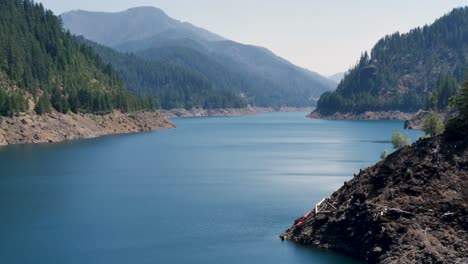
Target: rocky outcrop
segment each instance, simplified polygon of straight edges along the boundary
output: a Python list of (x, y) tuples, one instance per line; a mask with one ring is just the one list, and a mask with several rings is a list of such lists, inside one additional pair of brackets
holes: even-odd
[(303, 221), (302, 225), (293, 226), (283, 234), (281, 238), (307, 245), (339, 251), (371, 263), (468, 263), (468, 177), (468, 124), (461, 125), (457, 123), (458, 127), (436, 138), (428, 139), (421, 139), (411, 146), (401, 149), (375, 165), (361, 172), (330, 196), (327, 201), (332, 209), (327, 213), (313, 213)]
[(405, 121), (404, 126), (405, 129), (416, 130), (421, 130), (422, 128), (424, 118), (427, 116), (428, 112), (426, 111), (418, 111), (414, 116), (409, 119)]
[(2, 117), (0, 123), (0, 145), (36, 143), (57, 142), (76, 139), (91, 138), (113, 134), (124, 134), (163, 129), (174, 128), (175, 126), (159, 113), (155, 112), (146, 112), (126, 114), (115, 110), (112, 114), (104, 115), (82, 114), (63, 114), (56, 112), (44, 115), (37, 115), (32, 113), (25, 115), (10, 118), (6, 117)]
[(408, 120), (412, 118), (416, 113), (408, 113), (397, 111), (379, 111), (377, 112), (369, 111), (361, 113), (342, 113), (338, 112), (331, 115), (324, 115), (318, 112), (319, 111), (315, 111), (308, 115), (309, 118), (321, 119), (338, 120)]
[[(421, 130), (423, 127), (423, 121), (429, 113), (428, 111), (420, 110), (413, 116), (409, 119), (405, 121), (404, 126), (405, 129), (414, 130)], [(445, 124), (450, 118), (454, 117), (455, 113), (454, 111), (449, 111), (451, 112), (447, 112), (439, 113), (439, 117)]]
[(273, 108), (251, 107), (244, 108), (236, 108), (214, 109), (207, 109), (193, 108), (188, 110), (184, 109), (159, 110), (161, 113), (168, 118), (183, 117), (211, 117), (222, 116), (226, 117), (231, 116), (241, 116), (254, 115), (259, 113), (276, 112), (308, 112), (312, 110), (312, 108), (299, 108), (291, 107)]

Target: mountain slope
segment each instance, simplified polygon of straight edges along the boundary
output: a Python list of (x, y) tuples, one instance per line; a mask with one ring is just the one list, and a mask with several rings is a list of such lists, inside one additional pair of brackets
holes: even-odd
[(54, 108), (58, 111), (65, 113), (71, 110), (76, 113), (81, 112), (109, 112), (116, 108), (126, 111), (151, 107), (150, 101), (144, 100), (131, 95), (126, 89), (114, 70), (106, 64), (89, 48), (79, 45), (71, 35), (62, 31), (60, 20), (51, 11), (47, 10), (40, 4), (35, 4), (31, 1), (4, 0), (0, 2), (0, 67), (0, 115), (10, 115), (31, 110), (27, 100), (32, 99), (38, 113), (50, 112)]
[[(224, 56), (214, 54), (208, 55), (204, 52), (190, 48), (179, 46), (166, 46), (168, 47), (153, 48), (135, 53), (143, 58), (151, 60), (162, 61), (170, 64), (174, 64), (187, 69), (198, 74), (213, 83), (215, 88), (231, 92), (242, 95), (249, 104), (257, 106), (267, 107), (296, 106), (296, 107), (307, 106), (311, 104), (310, 96), (304, 96), (305, 91), (280, 86), (272, 81), (245, 70), (239, 63)], [(190, 39), (183, 42), (186, 43), (191, 43)]]
[(54, 142), (84, 138), (91, 138), (104, 135), (120, 133), (131, 133), (175, 127), (160, 114), (154, 111), (133, 113), (137, 110), (153, 110), (154, 106), (152, 99), (137, 97), (128, 91), (115, 71), (105, 63), (88, 47), (79, 44), (73, 36), (62, 31), (60, 20), (51, 11), (47, 10), (41, 5), (28, 0), (1, 0), (0, 5), (0, 76), (0, 145)]
[(440, 79), (448, 76), (461, 83), (463, 79), (463, 73), (468, 64), (468, 7), (455, 9), (450, 13), (435, 21), (432, 25), (414, 29), (405, 34), (396, 33), (385, 37), (374, 46), (370, 55), (364, 53), (356, 66), (347, 73), (335, 92), (324, 93), (318, 103), (317, 114), (324, 116), (331, 115), (337, 112), (346, 113), (361, 113), (367, 111), (381, 111), (398, 110), (406, 112), (414, 112), (424, 107), (429, 94), (435, 89)]
[(109, 48), (87, 40), (83, 38), (78, 38), (80, 42), (92, 47), (95, 52), (106, 62), (111, 64), (116, 70), (125, 82), (130, 91), (140, 96), (150, 96), (155, 98), (157, 106), (164, 109), (183, 108), (190, 109), (194, 107), (199, 108), (211, 109), (216, 108), (239, 108), (247, 106), (244, 100), (232, 92), (214, 88), (212, 83), (205, 78), (187, 69), (170, 64), (162, 62), (150, 60), (145, 60), (140, 57), (130, 54), (120, 53)]
[(61, 18), (65, 27), (70, 30), (73, 34), (85, 36), (86, 38), (98, 43), (108, 46), (117, 46), (124, 43), (132, 41), (143, 40), (164, 32), (174, 30), (189, 32), (205, 40), (222, 40), (223, 38), (200, 28), (195, 27), (189, 23), (183, 23), (169, 17), (160, 9), (149, 7), (139, 7), (116, 13), (92, 12), (78, 10), (62, 14)]
[[(170, 18), (160, 10), (155, 8), (137, 8), (118, 13), (101, 13), (78, 11), (74, 11), (61, 15), (65, 25), (73, 34), (82, 35), (86, 38), (121, 51), (134, 53), (146, 59), (160, 60), (193, 70), (193, 66), (197, 65), (196, 72), (213, 83), (215, 88), (228, 90), (249, 99), (249, 103), (260, 106), (309, 106), (315, 104), (312, 98), (317, 98), (324, 92), (336, 88), (334, 83), (316, 73), (297, 67), (263, 48), (241, 44), (227, 40), (207, 31)], [(203, 64), (194, 60), (202, 57)], [(95, 29), (94, 24), (102, 25), (99, 29)], [(140, 29), (137, 25), (142, 25)]]
[(298, 90), (303, 94), (307, 94), (312, 97), (318, 97), (324, 92), (335, 88), (337, 85), (319, 74), (294, 65), (288, 61), (276, 55), (266, 48), (242, 44), (232, 41), (227, 40), (223, 41), (211, 42), (207, 44), (209, 50), (216, 54), (220, 54), (229, 58), (234, 61), (238, 62), (242, 68), (249, 72), (253, 73), (276, 84), (281, 87), (294, 91)]

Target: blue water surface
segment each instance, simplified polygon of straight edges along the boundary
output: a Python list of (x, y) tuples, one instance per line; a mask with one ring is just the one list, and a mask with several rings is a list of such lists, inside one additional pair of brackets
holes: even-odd
[[(114, 136), (65, 143), (1, 147), (0, 155), (0, 263), (114, 263), (357, 263), (351, 259), (335, 253), (314, 249), (280, 241), (277, 236), (292, 224), (294, 220), (312, 208), (314, 204), (337, 189), (355, 173), (377, 161), (383, 149), (391, 150), (390, 138), (394, 129), (402, 130), (403, 121), (326, 121), (305, 118), (306, 113), (273, 113), (243, 117), (174, 119), (177, 129), (130, 135)], [(411, 131), (411, 136), (414, 141), (421, 132)]]

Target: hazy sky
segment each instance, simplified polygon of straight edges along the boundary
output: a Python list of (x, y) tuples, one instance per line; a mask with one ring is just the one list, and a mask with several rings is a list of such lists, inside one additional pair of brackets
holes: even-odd
[(455, 7), (468, 5), (468, 0), (340, 0), (218, 0), (54, 0), (39, 0), (49, 9), (53, 10), (56, 14), (75, 9), (94, 11), (119, 11), (138, 6), (153, 6), (161, 8), (170, 16), (178, 20), (187, 21), (230, 39), (243, 43), (264, 46), (293, 63), (327, 75), (346, 70), (356, 62), (362, 51), (368, 50), (383, 36), (396, 31), (405, 32), (414, 27), (430, 23)]

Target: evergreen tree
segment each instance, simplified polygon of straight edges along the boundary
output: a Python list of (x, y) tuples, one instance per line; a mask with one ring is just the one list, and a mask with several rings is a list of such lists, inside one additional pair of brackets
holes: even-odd
[(52, 108), (63, 113), (70, 111), (76, 112), (108, 112), (123, 105), (129, 110), (138, 110), (145, 109), (149, 105), (140, 103), (146, 98), (137, 98), (126, 90), (123, 82), (112, 68), (98, 57), (91, 48), (80, 44), (69, 33), (63, 31), (60, 19), (49, 10), (45, 10), (42, 4), (37, 4), (30, 0), (1, 0), (0, 6), (0, 115), (12, 115), (28, 110), (28, 101), (26, 97), (26, 92), (36, 97), (39, 93), (45, 94), (37, 100), (36, 110), (39, 114), (50, 112)]
[(35, 110), (37, 114), (41, 115), (46, 113), (50, 113), (52, 110), (52, 105), (49, 96), (46, 94), (43, 95), (43, 96), (39, 98), (37, 104), (36, 102), (36, 106)]
[(354, 112), (399, 110), (406, 112), (414, 112), (425, 107), (430, 109), (431, 97), (437, 99), (437, 108), (442, 111), (448, 108), (450, 97), (456, 94), (458, 83), (463, 82), (463, 73), (468, 64), (466, 57), (468, 50), (468, 7), (455, 9), (449, 14), (435, 21), (432, 25), (414, 29), (406, 34), (396, 33), (382, 38), (373, 48), (370, 54), (364, 53), (356, 66), (347, 73), (339, 85), (336, 91), (323, 94), (318, 102), (317, 111), (325, 115), (329, 115), (338, 112)]
[(190, 109), (194, 107), (203, 108), (238, 108), (245, 107), (246, 103), (242, 98), (231, 91), (227, 91), (220, 88), (216, 88), (214, 84), (206, 78), (189, 69), (159, 61), (149, 61), (132, 54), (123, 54), (85, 39), (78, 37), (78, 41), (90, 47), (102, 57), (102, 59), (113, 66), (125, 82), (132, 92), (140, 96), (149, 97), (153, 98), (152, 102), (143, 104), (152, 109), (155, 101), (160, 103), (159, 107), (164, 109), (181, 108)]
[(460, 90), (459, 94), (458, 107), (458, 108), (460, 112), (464, 117), (466, 119), (468, 119), (468, 74), (467, 72), (465, 80), (464, 85)]

